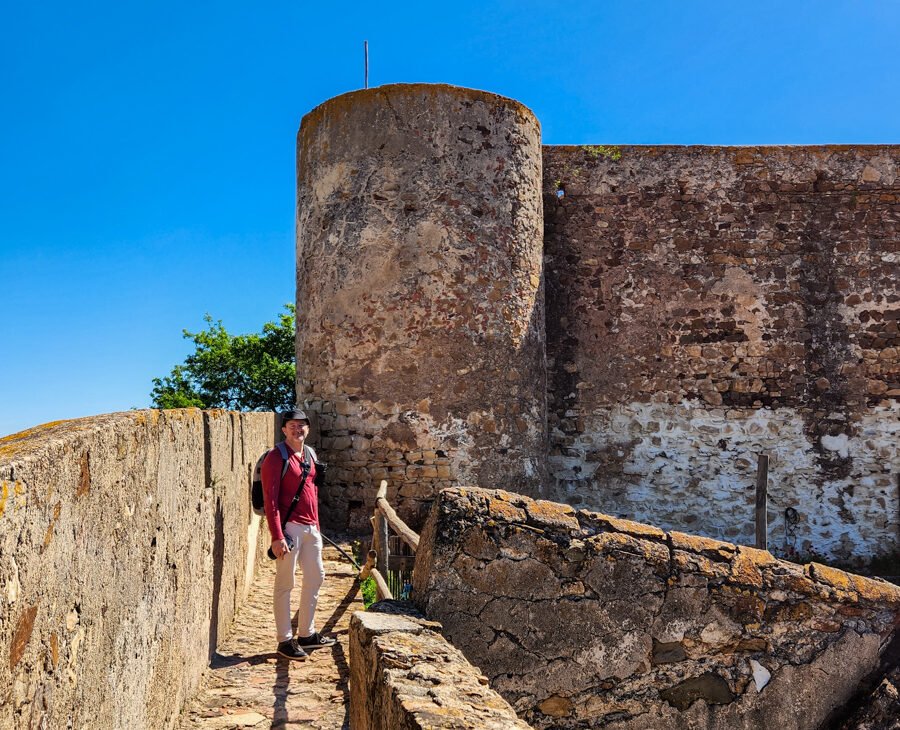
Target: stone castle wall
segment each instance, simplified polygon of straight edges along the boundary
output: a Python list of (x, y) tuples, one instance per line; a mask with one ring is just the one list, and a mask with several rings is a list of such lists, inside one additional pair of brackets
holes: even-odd
[(533, 114), (517, 102), (480, 91), (412, 83), (356, 92), (331, 99), (304, 117), (298, 137), (297, 304), (298, 397), (317, 415), (322, 456), (333, 465), (327, 490), (323, 490), (323, 515), (328, 522), (368, 529), (378, 480), (389, 479), (391, 499), (405, 519), (420, 523), (436, 491), (459, 482), (501, 486), (532, 492), (541, 483), (546, 423), (541, 241), (542, 229), (540, 128)]
[(262, 559), (269, 540), (264, 521), (250, 513), (248, 491), (252, 469), (259, 454), (274, 442), (274, 414), (188, 410), (174, 411), (135, 411), (50, 424), (0, 439), (0, 660), (5, 680), (0, 686), (0, 728), (158, 729), (175, 727), (183, 701), (193, 694), (220, 635), (227, 630), (254, 577), (256, 561)]
[(298, 140), (298, 394), (317, 418), (323, 455), (334, 467), (323, 497), (325, 520), (333, 526), (367, 530), (375, 484), (386, 478), (401, 516), (417, 526), (439, 489), (460, 484), (501, 487), (743, 543), (752, 541), (756, 456), (770, 454), (770, 544), (779, 554), (820, 554), (845, 560), (895, 551), (898, 547), (900, 396), (898, 260), (900, 201), (897, 146), (819, 147), (539, 147), (539, 125), (529, 110), (506, 98), (448, 86), (397, 85), (348, 94), (327, 102), (304, 117)]
[[(897, 549), (900, 456), (900, 356), (898, 272), (900, 257), (900, 150), (896, 147), (545, 147), (544, 155), (545, 245), (552, 487), (547, 494), (577, 505), (743, 543), (752, 543), (756, 454), (770, 453), (770, 542), (777, 552), (817, 552), (844, 559)], [(783, 519), (788, 506), (799, 511), (799, 523), (791, 529)]]

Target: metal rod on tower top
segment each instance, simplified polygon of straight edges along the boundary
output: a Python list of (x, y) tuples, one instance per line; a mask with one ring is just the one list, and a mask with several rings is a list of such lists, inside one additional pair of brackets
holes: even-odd
[(365, 67), (365, 89), (368, 89), (368, 68), (369, 64), (368, 55), (368, 42), (367, 39), (364, 43)]

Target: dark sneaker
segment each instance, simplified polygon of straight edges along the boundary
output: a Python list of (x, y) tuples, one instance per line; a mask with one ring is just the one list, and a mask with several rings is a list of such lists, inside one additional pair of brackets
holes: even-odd
[(323, 636), (317, 632), (307, 637), (302, 637), (298, 636), (296, 640), (298, 646), (307, 650), (329, 647), (336, 644), (336, 639), (329, 636)]
[(297, 644), (296, 640), (292, 639), (291, 640), (280, 642), (277, 647), (277, 653), (280, 655), (293, 660), (302, 660), (307, 658), (307, 653), (301, 648)]

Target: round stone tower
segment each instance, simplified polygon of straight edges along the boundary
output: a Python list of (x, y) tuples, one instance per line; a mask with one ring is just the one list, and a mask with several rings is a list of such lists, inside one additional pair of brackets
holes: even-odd
[(298, 399), (318, 415), (320, 448), (331, 469), (322, 497), (324, 519), (336, 526), (367, 527), (378, 480), (388, 478), (390, 499), (404, 518), (417, 525), (434, 494), (443, 487), (469, 484), (537, 494), (544, 469), (546, 418), (546, 380), (542, 269), (541, 145), (539, 124), (532, 112), (516, 101), (484, 92), (444, 85), (402, 84), (348, 93), (325, 102), (303, 118), (298, 137), (297, 262), (297, 309)]

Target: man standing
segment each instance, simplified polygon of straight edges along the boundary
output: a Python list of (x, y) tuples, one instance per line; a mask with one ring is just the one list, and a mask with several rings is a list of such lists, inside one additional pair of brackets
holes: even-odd
[[(334, 645), (336, 639), (320, 635), (315, 628), (314, 617), (319, 591), (325, 576), (322, 559), (322, 539), (319, 527), (315, 455), (305, 443), (311, 425), (304, 411), (295, 408), (283, 414), (282, 431), (289, 458), (286, 470), (280, 449), (272, 449), (264, 461), (261, 469), (266, 517), (272, 538), (271, 549), (277, 559), (273, 604), (278, 644), (276, 652), (290, 659), (300, 660), (307, 657), (306, 650)], [(294, 639), (291, 623), (291, 592), (295, 583), (295, 572), (298, 559), (301, 567), (302, 581), (297, 634)]]

